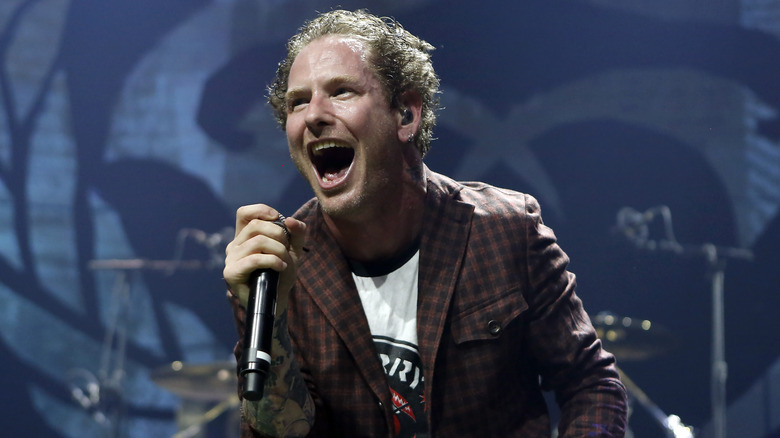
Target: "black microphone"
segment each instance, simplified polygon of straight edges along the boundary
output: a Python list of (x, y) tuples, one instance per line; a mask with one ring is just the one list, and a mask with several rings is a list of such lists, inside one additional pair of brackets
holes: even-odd
[[(245, 325), (244, 348), (239, 374), (246, 379), (242, 394), (243, 398), (250, 401), (256, 401), (262, 399), (264, 383), (270, 368), (272, 339), (272, 332), (276, 309), (277, 290), (279, 278), (279, 273), (271, 269), (260, 269), (253, 272), (250, 276), (249, 285), (250, 289), (249, 293)], [(289, 240), (289, 232), (284, 224), (284, 216), (280, 215), (274, 223), (283, 228)]]

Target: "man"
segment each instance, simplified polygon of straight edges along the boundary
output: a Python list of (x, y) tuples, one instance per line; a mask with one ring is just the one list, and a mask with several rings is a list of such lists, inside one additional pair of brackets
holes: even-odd
[[(242, 339), (250, 272), (263, 268), (281, 272), (270, 370), (262, 401), (242, 403), (242, 432), (247, 436), (351, 436), (527, 437), (550, 436), (551, 426), (541, 389), (554, 390), (561, 410), (558, 436), (623, 436), (626, 424), (626, 395), (615, 368), (613, 356), (604, 351), (575, 291), (574, 276), (565, 269), (569, 260), (556, 244), (554, 233), (542, 223), (538, 204), (531, 196), (478, 183), (461, 184), (429, 170), (421, 161), (430, 146), (439, 85), (430, 60), (432, 46), (405, 31), (398, 23), (362, 12), (331, 11), (306, 24), (288, 44), (288, 57), (281, 63), (268, 99), (287, 134), (291, 158), (316, 195), (285, 223), (287, 231), (273, 223), (280, 215), (275, 209), (261, 204), (242, 207), (237, 212), (235, 240), (228, 245), (224, 273)], [(240, 362), (243, 348), (240, 341), (235, 351)]]

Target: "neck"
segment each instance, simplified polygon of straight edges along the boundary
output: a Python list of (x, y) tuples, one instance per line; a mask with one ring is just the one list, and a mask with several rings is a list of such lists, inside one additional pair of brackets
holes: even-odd
[(426, 195), (426, 181), (423, 174), (422, 163), (418, 169), (411, 169), (400, 189), (391, 199), (383, 199), (377, 207), (365, 212), (358, 217), (336, 218), (324, 214), (325, 222), (341, 249), (348, 258), (360, 262), (374, 262), (392, 258), (409, 248), (418, 238), (421, 229)]

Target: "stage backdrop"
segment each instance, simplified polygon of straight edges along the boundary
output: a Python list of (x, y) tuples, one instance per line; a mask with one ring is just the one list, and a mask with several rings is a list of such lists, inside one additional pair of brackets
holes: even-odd
[[(272, 121), (263, 97), (287, 39), (303, 20), (337, 3), (309, 0), (3, 0), (0, 4), (0, 370), (2, 436), (103, 437), (171, 436), (214, 406), (216, 419), (185, 433), (225, 437), (235, 433), (236, 409), (231, 403), (232, 380), (210, 375), (229, 364), (236, 335), (220, 274), (223, 255), (237, 206), (262, 201), (289, 215), (312, 194), (289, 161), (285, 137)], [(434, 63), (442, 79), (444, 108), (427, 165), (458, 179), (483, 181), (536, 195), (572, 262), (587, 309), (594, 320), (602, 312), (653, 322), (650, 331), (633, 331), (614, 345), (623, 370), (665, 414), (675, 414), (707, 435), (710, 422), (711, 271), (701, 247), (715, 244), (725, 271), (725, 344), (728, 367), (729, 435), (742, 438), (778, 436), (780, 414), (769, 388), (778, 383), (780, 247), (780, 2), (761, 0), (523, 0), (485, 2), (458, 0), (344, 0), (337, 4), (393, 16), (435, 46)], [(631, 424), (636, 437), (664, 436), (644, 406), (634, 402)], [(691, 250), (682, 255), (643, 244), (673, 237)], [(727, 257), (726, 248), (750, 250), (753, 260)], [(619, 223), (632, 225), (634, 243), (614, 230)], [(178, 373), (169, 367), (177, 360), (184, 365)]]

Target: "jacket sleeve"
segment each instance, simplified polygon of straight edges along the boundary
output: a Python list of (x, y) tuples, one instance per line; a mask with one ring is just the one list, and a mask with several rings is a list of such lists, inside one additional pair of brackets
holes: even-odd
[(526, 235), (527, 249), (526, 260), (530, 291), (527, 297), (530, 312), (529, 335), (531, 348), (539, 363), (543, 390), (554, 390), (561, 413), (558, 429), (560, 437), (624, 437), (627, 420), (627, 394), (616, 369), (614, 356), (603, 349), (600, 341), (579, 297), (575, 293), (576, 282), (574, 274), (567, 270), (569, 259), (558, 245), (553, 231), (543, 224), (538, 203), (532, 196), (526, 196)]

